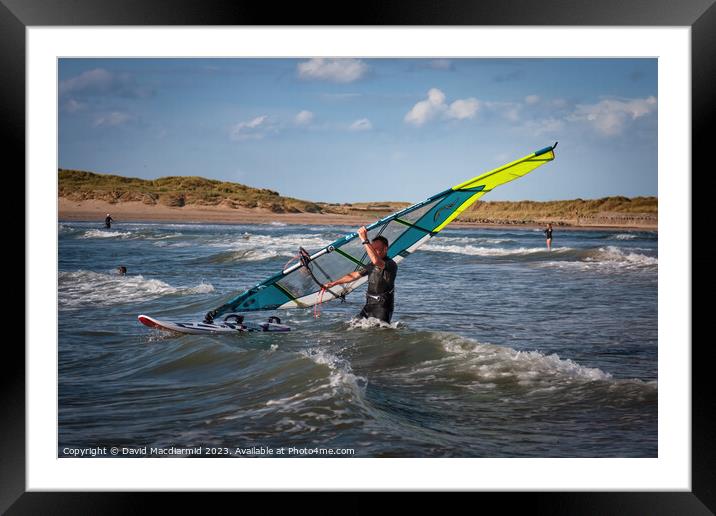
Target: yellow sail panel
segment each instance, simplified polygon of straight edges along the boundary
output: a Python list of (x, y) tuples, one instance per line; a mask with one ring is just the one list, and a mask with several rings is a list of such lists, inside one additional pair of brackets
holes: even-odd
[(542, 165), (554, 159), (554, 145), (541, 150), (478, 176), (453, 187), (452, 190), (467, 190), (477, 188), (481, 189), (466, 200), (444, 221), (432, 231), (438, 232), (450, 223), (460, 214), (486, 193), (498, 186), (506, 183), (523, 176)]
[(470, 197), (465, 201), (442, 223), (433, 230), (435, 233), (440, 231), (451, 222), (462, 212), (475, 202), (479, 198), (487, 192), (485, 191), (481, 191)]
[(485, 185), (483, 191), (487, 192), (498, 186), (523, 176), (545, 163), (553, 160), (555, 158), (553, 148), (549, 148), (546, 152), (540, 151), (532, 154), (471, 179), (453, 187), (453, 190), (473, 188)]

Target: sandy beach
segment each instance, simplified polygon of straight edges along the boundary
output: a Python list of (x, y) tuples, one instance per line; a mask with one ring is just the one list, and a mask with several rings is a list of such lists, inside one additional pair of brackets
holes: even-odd
[[(94, 221), (103, 222), (105, 215), (109, 212), (116, 223), (130, 222), (203, 223), (248, 224), (264, 224), (275, 222), (291, 224), (341, 225), (356, 226), (372, 223), (376, 217), (369, 215), (354, 215), (299, 213), (275, 213), (265, 209), (232, 208), (209, 206), (196, 206), (172, 207), (160, 205), (151, 205), (136, 201), (114, 203), (98, 200), (73, 201), (59, 197), (58, 208), (58, 220), (63, 221)], [(557, 227), (561, 229), (615, 229), (656, 231), (658, 227), (655, 221), (646, 221), (642, 224), (609, 224), (583, 223), (577, 224), (572, 221), (562, 221)], [(536, 228), (545, 224), (496, 224), (464, 222), (458, 220), (450, 224), (452, 228), (467, 227), (509, 227)]]

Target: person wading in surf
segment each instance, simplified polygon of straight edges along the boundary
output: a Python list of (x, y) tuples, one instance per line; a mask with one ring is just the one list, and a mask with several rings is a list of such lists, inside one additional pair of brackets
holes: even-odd
[(548, 250), (551, 251), (552, 236), (553, 230), (552, 225), (553, 224), (549, 223), (547, 229), (543, 230), (546, 237), (546, 241)]
[(394, 308), (394, 284), (398, 267), (395, 261), (387, 256), (389, 241), (384, 236), (378, 236), (370, 242), (367, 236), (367, 230), (364, 226), (357, 230), (359, 237), (371, 263), (334, 281), (325, 284), (324, 288), (329, 288), (338, 285), (352, 282), (361, 277), (368, 275), (368, 287), (366, 297), (366, 304), (358, 315), (359, 319), (373, 317), (390, 324)]

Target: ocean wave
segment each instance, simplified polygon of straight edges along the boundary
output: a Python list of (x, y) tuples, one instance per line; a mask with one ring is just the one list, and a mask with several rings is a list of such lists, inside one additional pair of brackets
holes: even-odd
[(592, 270), (610, 272), (622, 270), (648, 270), (658, 267), (658, 258), (635, 252), (634, 249), (623, 249), (612, 246), (608, 246), (587, 251), (581, 254), (579, 261), (555, 261), (545, 262), (538, 265), (544, 267), (588, 271)]
[(608, 246), (605, 248), (599, 248), (595, 255), (587, 258), (586, 261), (604, 262), (622, 264), (631, 264), (637, 266), (653, 266), (658, 265), (658, 258), (632, 252), (613, 246)]
[(329, 370), (329, 382), (335, 393), (346, 388), (359, 398), (364, 396), (366, 387), (368, 382), (365, 377), (355, 375), (352, 370), (348, 361), (340, 358), (323, 348), (313, 347), (300, 352), (305, 357), (320, 365), (327, 366)]
[(654, 241), (658, 240), (658, 233), (653, 231), (631, 231), (633, 232), (624, 233), (610, 234), (606, 238), (619, 240), (623, 241), (636, 240), (641, 240)]
[(427, 251), (479, 256), (492, 257), (525, 256), (544, 254), (547, 255), (558, 253), (567, 253), (573, 251), (574, 249), (566, 247), (553, 248), (551, 252), (544, 247), (535, 247), (531, 248), (521, 247), (512, 249), (508, 248), (481, 247), (470, 245), (461, 246), (455, 245), (447, 245), (428, 243), (422, 248)]
[[(95, 229), (89, 230), (85, 230), (83, 234), (77, 237), (80, 239), (116, 239), (140, 241), (144, 240), (153, 242), (155, 246), (172, 246), (191, 245), (189, 242), (168, 243), (173, 240), (185, 237), (183, 233), (177, 232), (155, 231), (144, 229), (131, 228), (123, 231)], [(74, 229), (65, 231), (69, 236), (82, 230)]]
[(144, 232), (136, 237), (152, 241), (163, 241), (183, 237), (183, 233), (179, 232), (166, 233), (164, 232), (155, 233), (151, 232)]
[[(515, 239), (503, 237), (481, 237), (471, 236), (451, 237), (441, 236), (438, 241), (443, 245), (444, 244), (454, 245), (461, 244), (475, 245), (476, 244), (496, 244), (494, 245), (517, 242)], [(428, 246), (437, 244), (431, 243)]]
[(67, 235), (79, 232), (82, 229), (71, 226), (71, 225), (66, 224), (62, 224), (61, 222), (58, 227), (58, 233), (61, 235)]
[(144, 301), (168, 295), (190, 295), (210, 293), (214, 291), (214, 287), (209, 283), (201, 283), (195, 286), (175, 287), (157, 279), (147, 279), (140, 275), (121, 276), (114, 274), (97, 273), (92, 271), (81, 270), (73, 272), (59, 272), (58, 283), (59, 304), (60, 308), (72, 308), (90, 305), (108, 306), (120, 303), (130, 303)]
[(239, 261), (254, 261), (272, 258), (280, 256), (290, 258), (294, 257), (298, 254), (299, 246), (307, 249), (310, 253), (322, 248), (332, 242), (314, 234), (277, 236), (248, 234), (229, 238), (224, 237), (207, 244), (210, 247), (229, 249), (209, 257), (209, 261), (223, 263)]
[(528, 384), (540, 381), (550, 377), (558, 377), (562, 379), (592, 381), (600, 380), (604, 381), (612, 379), (612, 375), (597, 368), (584, 367), (569, 359), (562, 359), (556, 354), (545, 355), (537, 351), (521, 351), (510, 348), (476, 342), (452, 335), (444, 335), (442, 339), (443, 349), (449, 353), (472, 358), (471, 367), (476, 366), (477, 372), (480, 377), (490, 380), (498, 378), (512, 377), (522, 384)]
[(126, 238), (132, 235), (132, 231), (119, 231), (111, 230), (93, 229), (83, 232), (85, 233), (78, 238), (86, 239), (101, 238)]
[(160, 240), (151, 244), (157, 247), (183, 248), (186, 247), (195, 247), (199, 244), (184, 241), (171, 243), (164, 240)]
[(637, 379), (615, 379), (612, 374), (595, 367), (588, 367), (555, 354), (546, 354), (539, 351), (523, 351), (504, 346), (483, 343), (450, 333), (439, 332), (432, 335), (431, 339), (442, 348), (445, 355), (412, 365), (404, 371), (391, 371), (394, 375), (409, 383), (416, 384), (443, 382), (473, 391), (524, 389), (526, 395), (535, 395), (568, 391), (571, 398), (588, 398), (606, 395), (611, 396), (613, 401), (622, 402), (653, 400), (658, 390), (657, 382)]
[[(273, 396), (262, 403), (260, 408), (251, 411), (251, 418), (260, 418), (270, 414), (274, 416), (280, 413), (281, 419), (274, 424), (274, 430), (289, 434), (309, 434), (327, 424), (335, 426), (361, 425), (368, 410), (365, 401), (365, 394), (368, 381), (365, 377), (354, 374), (348, 362), (340, 358), (321, 347), (312, 347), (299, 351), (298, 356), (313, 363), (314, 371), (308, 378), (304, 378), (299, 391), (294, 388), (286, 389), (278, 396)], [(315, 376), (317, 371), (321, 371), (320, 376)], [(225, 420), (234, 417), (229, 415)]]
[(203, 259), (200, 261), (205, 262), (219, 264), (232, 263), (246, 261), (259, 261), (280, 256), (288, 256), (284, 254), (283, 255), (273, 250), (265, 250), (243, 249), (242, 250), (228, 251), (223, 252), (212, 255), (206, 260)]

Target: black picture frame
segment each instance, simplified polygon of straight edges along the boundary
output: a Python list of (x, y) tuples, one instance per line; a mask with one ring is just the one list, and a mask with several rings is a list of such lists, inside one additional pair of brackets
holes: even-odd
[[(3, 147), (5, 156), (19, 170), (25, 170), (25, 29), (30, 26), (191, 25), (440, 25), (691, 26), (692, 74), (692, 170), (703, 169), (707, 174), (713, 166), (707, 161), (709, 128), (714, 127), (716, 63), (716, 7), (713, 0), (655, 0), (647, 4), (640, 0), (568, 1), (489, 0), (484, 2), (415, 0), (401, 3), (373, 1), (331, 7), (320, 4), (288, 3), (277, 6), (208, 0), (72, 0), (0, 0), (0, 53), (2, 57), (0, 88), (0, 116), (7, 131)], [(710, 377), (709, 339), (703, 338), (696, 346), (689, 342), (670, 342), (671, 346), (692, 346), (692, 488), (690, 492), (480, 493), (480, 497), (494, 498), (502, 511), (528, 506), (531, 512), (557, 514), (713, 514), (716, 507), (716, 487), (714, 439), (716, 433), (710, 420), (716, 409)], [(146, 511), (147, 498), (158, 496), (147, 493), (91, 493), (25, 492), (25, 354), (23, 349), (3, 349), (0, 397), (0, 513), (12, 514), (74, 513), (121, 514)], [(193, 508), (184, 493), (159, 494), (164, 511), (179, 503), (184, 510)], [(692, 214), (692, 235), (698, 233), (706, 219)], [(691, 320), (708, 307), (693, 302)], [(692, 196), (692, 207), (705, 206)], [(353, 513), (359, 506), (346, 505)], [(700, 262), (694, 257), (688, 267)]]

